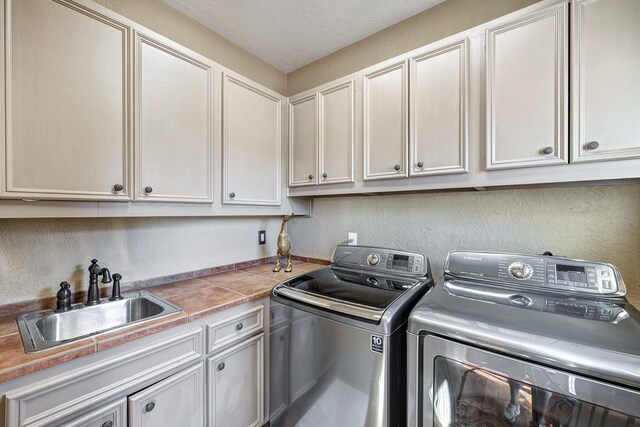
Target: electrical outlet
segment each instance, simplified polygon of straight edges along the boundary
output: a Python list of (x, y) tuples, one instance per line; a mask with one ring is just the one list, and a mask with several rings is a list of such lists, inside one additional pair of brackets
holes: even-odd
[(357, 233), (353, 232), (348, 232), (347, 244), (350, 245), (356, 245), (358, 244), (357, 239)]
[(258, 233), (258, 243), (259, 245), (263, 245), (266, 244), (266, 230), (259, 230)]

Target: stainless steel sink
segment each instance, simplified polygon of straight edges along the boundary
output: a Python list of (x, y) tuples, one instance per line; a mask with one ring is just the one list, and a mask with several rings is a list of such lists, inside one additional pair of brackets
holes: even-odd
[(26, 353), (33, 353), (118, 328), (158, 318), (181, 311), (181, 309), (146, 291), (123, 294), (124, 299), (116, 301), (101, 300), (100, 304), (89, 306), (82, 304), (75, 304), (70, 311), (56, 313), (52, 310), (47, 310), (29, 313), (17, 318), (18, 326)]

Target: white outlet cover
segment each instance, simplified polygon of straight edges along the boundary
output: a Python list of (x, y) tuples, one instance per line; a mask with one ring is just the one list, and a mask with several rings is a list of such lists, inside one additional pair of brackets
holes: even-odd
[(348, 245), (357, 245), (357, 233), (353, 232), (348, 232), (348, 236), (347, 241)]

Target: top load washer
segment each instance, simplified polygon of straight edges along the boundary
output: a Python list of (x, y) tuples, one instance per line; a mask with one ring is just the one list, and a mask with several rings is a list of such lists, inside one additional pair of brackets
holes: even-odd
[(416, 306), (411, 314), (408, 328), (409, 400), (409, 426), (515, 425), (520, 426), (640, 426), (640, 312), (625, 300), (626, 287), (618, 269), (610, 264), (550, 256), (454, 251), (447, 258), (444, 276)]
[(361, 246), (338, 246), (333, 253), (331, 265), (292, 278), (275, 286), (271, 297), (270, 356), (270, 426), (321, 426), (340, 425), (352, 427), (406, 426), (406, 324), (411, 309), (432, 284), (429, 262), (424, 255), (405, 251)]

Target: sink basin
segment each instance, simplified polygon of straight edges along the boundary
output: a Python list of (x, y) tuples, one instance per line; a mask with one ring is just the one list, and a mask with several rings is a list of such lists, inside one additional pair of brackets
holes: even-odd
[(71, 311), (56, 313), (52, 310), (47, 310), (29, 313), (18, 317), (17, 322), (26, 353), (33, 353), (118, 328), (158, 318), (181, 311), (179, 308), (156, 296), (145, 291), (123, 294), (124, 299), (116, 301), (101, 300), (100, 304), (85, 307), (83, 303), (73, 305)]

